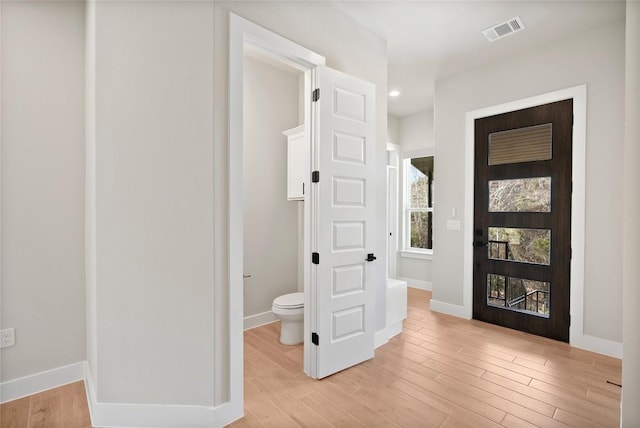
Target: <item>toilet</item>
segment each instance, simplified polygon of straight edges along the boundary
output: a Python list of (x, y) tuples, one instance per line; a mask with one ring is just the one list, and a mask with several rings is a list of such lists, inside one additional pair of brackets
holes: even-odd
[(295, 345), (303, 342), (304, 308), (304, 292), (296, 292), (283, 295), (278, 297), (273, 301), (272, 310), (273, 314), (281, 321), (281, 327), (280, 342), (285, 345)]

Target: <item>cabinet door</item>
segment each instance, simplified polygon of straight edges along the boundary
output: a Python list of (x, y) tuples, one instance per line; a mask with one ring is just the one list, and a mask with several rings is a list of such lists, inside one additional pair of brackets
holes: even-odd
[(298, 134), (288, 136), (288, 179), (287, 194), (288, 200), (304, 200), (304, 176), (305, 142), (304, 133), (296, 133)]

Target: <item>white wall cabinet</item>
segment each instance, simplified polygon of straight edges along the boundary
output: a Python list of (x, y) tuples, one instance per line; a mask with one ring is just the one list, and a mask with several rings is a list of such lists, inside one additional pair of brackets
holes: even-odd
[(305, 174), (305, 142), (304, 125), (299, 126), (282, 132), (287, 138), (287, 199), (291, 201), (296, 200), (304, 200), (305, 186), (304, 182)]

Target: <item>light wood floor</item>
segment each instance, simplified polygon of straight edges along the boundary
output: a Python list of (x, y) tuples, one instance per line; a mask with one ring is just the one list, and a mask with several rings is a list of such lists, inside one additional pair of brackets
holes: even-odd
[(57, 388), (0, 405), (0, 428), (88, 428), (91, 424), (83, 380)]
[(376, 426), (403, 427), (580, 427), (619, 427), (620, 387), (606, 382), (621, 383), (621, 360), (573, 348), (562, 343), (475, 321), (468, 321), (429, 312), (430, 292), (409, 289), (408, 319), (404, 323), (404, 332), (376, 350), (374, 359), (320, 381), (309, 378), (302, 372), (303, 346), (283, 346), (278, 343), (279, 324), (275, 323), (245, 332), (245, 416), (230, 427), (372, 427)]
[[(572, 348), (565, 344), (474, 321), (468, 321), (433, 313), (428, 310), (430, 293), (409, 288), (408, 318), (404, 323), (404, 332), (376, 350), (374, 359), (320, 381), (309, 378), (302, 371), (303, 346), (283, 346), (278, 343), (279, 325), (275, 323), (245, 332), (245, 417), (230, 426), (235, 427), (440, 427), (444, 428), (461, 427), (619, 427), (620, 387), (606, 382), (621, 383), (621, 360)], [(87, 428), (90, 424), (83, 381), (0, 405), (1, 428)]]

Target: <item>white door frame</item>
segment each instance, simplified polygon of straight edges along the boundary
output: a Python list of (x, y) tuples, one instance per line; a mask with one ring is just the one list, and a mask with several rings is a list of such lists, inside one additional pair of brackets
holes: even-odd
[[(317, 66), (326, 64), (324, 57), (285, 38), (230, 12), (229, 19), (229, 111), (228, 196), (229, 200), (228, 209), (229, 228), (228, 232), (229, 310), (229, 336), (228, 341), (230, 350), (229, 371), (229, 397), (232, 407), (241, 411), (243, 403), (243, 230), (244, 217), (243, 194), (243, 52), (245, 43), (250, 43), (273, 55), (283, 62), (305, 72), (305, 135), (310, 136), (309, 128), (310, 120), (310, 70)], [(305, 297), (305, 312), (311, 306)], [(305, 289), (308, 281), (305, 276)], [(310, 260), (305, 260), (306, 265)]]
[(461, 313), (455, 314), (469, 319), (472, 317), (473, 281), (473, 233), (474, 169), (474, 123), (476, 119), (573, 98), (574, 125), (573, 130), (572, 171), (573, 190), (572, 195), (571, 230), (572, 259), (571, 264), (570, 305), (571, 322), (570, 329), (570, 345), (577, 347), (622, 358), (622, 346), (618, 343), (584, 334), (584, 285), (586, 166), (587, 85), (585, 84), (503, 104), (471, 111), (466, 113), (465, 160), (465, 175), (464, 268), (463, 307)]
[[(395, 144), (387, 142), (387, 165), (386, 169), (387, 175), (387, 207), (387, 234), (391, 233), (393, 236), (387, 236), (387, 259), (386, 278), (396, 278), (397, 274), (398, 235), (398, 222), (399, 204), (398, 199), (399, 179), (400, 147)], [(396, 164), (389, 164), (389, 158), (390, 155), (395, 157)]]

